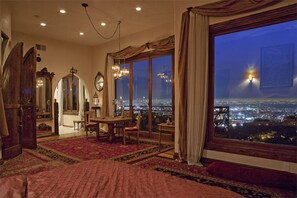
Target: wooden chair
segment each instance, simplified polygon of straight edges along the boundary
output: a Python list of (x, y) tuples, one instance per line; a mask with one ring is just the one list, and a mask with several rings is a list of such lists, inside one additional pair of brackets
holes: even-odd
[[(116, 130), (116, 132), (118, 135), (122, 133), (124, 128), (130, 126), (131, 123), (130, 122), (126, 122), (124, 123), (116, 123), (114, 127)], [(123, 117), (129, 117), (130, 115), (130, 111), (128, 110), (124, 110), (123, 115)]]
[(123, 144), (126, 144), (126, 135), (132, 133), (137, 133), (137, 142), (139, 145), (139, 133), (140, 125), (142, 117), (140, 112), (139, 112), (136, 119), (137, 119), (136, 124), (135, 126), (131, 127), (124, 127), (123, 134)]
[(84, 115), (85, 121), (85, 129), (87, 139), (88, 137), (88, 133), (91, 133), (95, 132), (96, 134), (96, 138), (99, 139), (99, 123), (94, 122), (90, 122), (90, 118), (94, 118), (95, 116), (95, 111), (85, 111)]

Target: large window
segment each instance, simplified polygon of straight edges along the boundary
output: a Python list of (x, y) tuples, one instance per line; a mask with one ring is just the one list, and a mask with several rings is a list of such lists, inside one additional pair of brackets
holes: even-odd
[[(174, 118), (174, 96), (173, 91), (174, 87), (173, 78), (173, 50), (166, 52), (153, 52), (145, 53), (131, 59), (125, 60), (125, 67), (130, 69), (130, 73), (129, 77), (123, 77), (116, 80), (116, 97), (117, 101), (123, 98), (125, 110), (130, 109), (135, 117), (140, 110), (142, 114), (141, 130), (145, 131), (154, 132), (158, 131), (157, 123), (165, 122), (168, 118), (172, 121)], [(123, 68), (124, 64), (120, 67)]]
[[(290, 15), (290, 9), (284, 14), (288, 17), (283, 16), (284, 13), (279, 9), (260, 14), (256, 16), (246, 17), (252, 20), (238, 20), (238, 23), (229, 30), (224, 29), (224, 25), (229, 28), (226, 24), (231, 22), (214, 25), (210, 28), (211, 36), (211, 48), (212, 78), (210, 96), (213, 97), (212, 109), (209, 124), (211, 129), (209, 147), (218, 150), (226, 150), (232, 152), (284, 160), (292, 161), (296, 160), (296, 157), (292, 157), (296, 151), (297, 143), (297, 51), (297, 22), (296, 17)], [(277, 148), (277, 152), (271, 151)], [(283, 155), (284, 151), (286, 156)]]
[(78, 104), (79, 98), (79, 78), (74, 75), (69, 74), (68, 76), (64, 77), (62, 82), (63, 84), (63, 108), (64, 114), (71, 114), (78, 115), (79, 107), (79, 102)]

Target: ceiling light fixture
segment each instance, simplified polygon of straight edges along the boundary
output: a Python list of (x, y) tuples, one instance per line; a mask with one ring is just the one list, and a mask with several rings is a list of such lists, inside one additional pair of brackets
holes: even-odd
[(101, 26), (106, 26), (106, 23), (105, 22), (101, 22)]
[(102, 38), (107, 40), (113, 38), (117, 31), (121, 22), (119, 21), (112, 35), (110, 36), (105, 36), (100, 33), (96, 28), (89, 15), (87, 9), (88, 5), (89, 4), (85, 3), (80, 4), (85, 8), (85, 11), (88, 18), (92, 26), (98, 35)]
[(40, 23), (41, 26), (45, 27), (46, 25), (46, 23), (42, 23), (44, 22)]
[[(120, 64), (120, 59), (117, 59), (119, 60), (115, 63), (116, 64), (112, 66), (113, 74), (114, 77), (117, 81), (117, 79), (121, 79), (122, 77), (127, 76), (129, 75), (129, 71), (130, 70), (126, 69), (125, 64), (125, 60), (124, 63), (124, 68), (122, 69), (120, 68), (121, 62)], [(120, 27), (121, 21), (119, 21), (119, 51), (121, 50), (120, 43), (120, 37), (121, 39), (120, 31)]]
[(65, 14), (66, 12), (66, 10), (62, 9), (61, 8), (60, 13)]
[(141, 6), (140, 8), (139, 6), (135, 8), (137, 10), (135, 11), (139, 11), (137, 12), (141, 11)]
[(78, 33), (81, 35), (84, 35), (84, 33), (82, 32)]

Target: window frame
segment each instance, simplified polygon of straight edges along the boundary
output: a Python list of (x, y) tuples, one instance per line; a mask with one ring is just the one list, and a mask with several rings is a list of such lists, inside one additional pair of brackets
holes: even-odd
[(244, 17), (239, 18), (215, 24), (209, 26), (209, 94), (208, 92), (209, 100), (208, 119), (205, 145), (205, 149), (230, 153), (252, 156), (283, 161), (293, 162), (297, 162), (296, 154), (297, 152), (297, 147), (285, 145), (266, 144), (260, 143), (243, 141), (239, 140), (214, 137), (214, 129), (213, 125), (214, 107), (214, 40), (216, 36), (222, 35), (226, 34), (275, 24), (293, 20), (297, 20), (297, 12), (296, 14), (297, 4), (287, 6), (283, 7)]
[[(129, 96), (130, 116), (133, 112), (133, 108), (132, 104), (133, 100), (133, 90), (132, 86), (133, 80), (132, 82), (133, 70), (133, 62), (148, 60), (148, 88), (149, 106), (148, 123), (152, 123), (152, 59), (155, 58), (163, 56), (170, 55), (172, 56), (172, 117), (174, 121), (175, 113), (175, 81), (174, 83), (175, 72), (174, 67), (175, 69), (175, 52), (173, 48), (169, 50), (162, 51), (154, 50), (142, 53), (124, 60), (125, 59), (121, 59), (120, 62), (125, 62), (125, 64), (129, 64), (129, 93), (130, 91)], [(150, 135), (152, 132), (152, 126), (151, 124), (148, 127), (148, 131)], [(115, 97), (117, 97), (117, 93), (116, 80), (115, 81)]]
[[(63, 88), (63, 89), (65, 88), (64, 81), (69, 81), (70, 83), (69, 90), (66, 90), (67, 93), (66, 96), (64, 94), (64, 90), (63, 93), (63, 102), (65, 98), (64, 97), (67, 97), (68, 92), (71, 97), (70, 98), (70, 109), (67, 109), (67, 98), (66, 101), (66, 109), (64, 105), (63, 106), (63, 115), (78, 115), (79, 113), (79, 78), (77, 76), (69, 74), (69, 75), (66, 76), (62, 78)], [(77, 110), (73, 110), (73, 94), (72, 90), (73, 86), (73, 78), (77, 78), (77, 82), (78, 82), (76, 85), (77, 88), (76, 93), (76, 105)]]

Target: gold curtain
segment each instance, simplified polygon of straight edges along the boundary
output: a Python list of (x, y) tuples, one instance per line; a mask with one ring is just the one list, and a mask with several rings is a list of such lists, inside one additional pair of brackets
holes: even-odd
[(158, 50), (160, 51), (174, 49), (174, 36), (170, 36), (170, 37), (157, 41), (147, 43), (140, 46), (139, 47), (135, 47), (129, 46), (126, 48), (117, 52), (112, 53), (108, 53), (106, 56), (104, 74), (104, 82), (103, 97), (102, 116), (104, 117), (109, 116), (109, 104), (108, 77), (108, 59), (109, 57), (113, 59), (126, 59), (137, 55), (143, 52), (147, 49)]
[[(187, 111), (188, 107), (187, 100), (188, 87), (186, 83), (188, 78), (187, 71), (189, 67), (194, 67), (194, 65), (188, 65), (188, 57), (190, 52), (188, 50), (190, 21), (189, 17), (189, 13), (191, 12), (198, 15), (209, 16), (221, 17), (234, 15), (236, 14), (249, 12), (264, 8), (280, 2), (281, 0), (223, 0), (221, 1), (201, 6), (188, 9), (183, 15), (181, 29), (181, 34), (180, 40), (178, 73), (180, 89), (179, 96), (179, 120), (178, 118), (179, 124), (178, 133), (179, 135), (178, 146), (180, 158), (182, 160), (187, 160), (187, 152), (188, 144), (187, 139), (188, 129), (187, 124), (188, 120), (187, 115)], [(205, 130), (198, 129), (195, 130), (205, 134)], [(199, 67), (205, 67), (205, 65), (199, 65)], [(206, 121), (208, 119), (202, 119)], [(201, 159), (197, 159), (198, 162)]]
[(187, 60), (188, 52), (188, 48), (189, 26), (189, 11), (188, 11), (184, 13), (183, 12), (180, 38), (178, 66), (179, 86), (180, 91), (179, 92), (179, 117), (178, 115), (179, 126), (178, 130), (179, 136), (178, 142), (179, 150), (179, 158), (182, 160), (186, 160), (187, 152), (187, 98), (187, 78), (188, 58)]
[(249, 12), (261, 9), (270, 6), (279, 2), (283, 0), (223, 0), (221, 1), (201, 6), (195, 7), (191, 9), (191, 12), (202, 15), (216, 17), (221, 17), (235, 15), (237, 14)]

